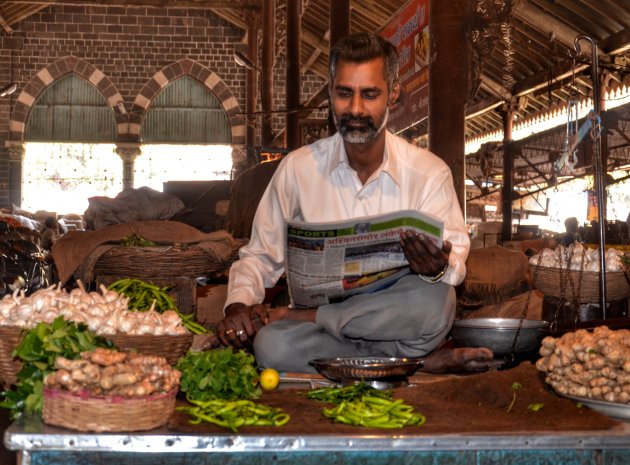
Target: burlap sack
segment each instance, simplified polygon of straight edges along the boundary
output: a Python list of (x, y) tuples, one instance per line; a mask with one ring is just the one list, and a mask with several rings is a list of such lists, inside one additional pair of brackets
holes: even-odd
[(544, 295), (540, 291), (534, 290), (519, 294), (501, 303), (483, 306), (480, 308), (465, 313), (460, 316), (464, 319), (479, 318), (502, 318), (542, 320)]
[(471, 250), (466, 263), (467, 273), (462, 288), (463, 292), (461, 297), (462, 301), (478, 304), (492, 304), (504, 301), (521, 288), (523, 282), (527, 281), (528, 259), (522, 251), (509, 250), (499, 245)]

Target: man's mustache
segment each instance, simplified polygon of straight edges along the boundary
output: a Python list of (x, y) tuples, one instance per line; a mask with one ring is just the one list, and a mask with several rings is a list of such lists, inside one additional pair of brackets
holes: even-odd
[[(368, 126), (363, 130), (373, 129), (377, 129), (372, 118), (367, 116), (342, 115), (339, 122), (341, 127), (345, 126), (346, 127), (351, 123), (356, 123)], [(353, 128), (351, 129), (355, 130), (358, 128)], [(349, 130), (352, 128), (346, 128)]]

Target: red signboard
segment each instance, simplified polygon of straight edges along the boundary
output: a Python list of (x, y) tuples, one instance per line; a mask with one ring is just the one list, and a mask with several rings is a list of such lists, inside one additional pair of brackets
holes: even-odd
[(386, 38), (396, 46), (400, 57), (400, 69), (399, 74), (402, 93), (400, 101), (390, 113), (388, 128), (397, 133), (419, 122), (428, 116), (428, 89), (429, 71), (428, 67), (429, 55), (429, 0), (410, 0), (386, 25), (381, 33), (382, 37)]

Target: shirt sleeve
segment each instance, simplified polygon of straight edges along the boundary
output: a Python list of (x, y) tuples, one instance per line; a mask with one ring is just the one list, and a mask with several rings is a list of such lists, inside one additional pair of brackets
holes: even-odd
[(439, 175), (432, 178), (432, 183), (419, 207), (419, 211), (428, 213), (444, 221), (444, 230), (443, 239), (451, 242), (452, 248), (449, 258), (449, 267), (440, 281), (453, 285), (458, 285), (463, 281), (466, 273), (465, 263), (470, 249), (470, 240), (465, 225), (464, 219), (454, 187), (452, 176), (448, 168), (439, 173)]
[(239, 259), (231, 265), (229, 274), (227, 298), (224, 308), (235, 302), (251, 305), (262, 303), (265, 296), (265, 289), (273, 287), (284, 271), (284, 265), (286, 230), (282, 226), (286, 219), (293, 219), (299, 213), (297, 192), (288, 180), (292, 178), (290, 164), (290, 154), (279, 165), (260, 201), (253, 222), (250, 242), (239, 250)]

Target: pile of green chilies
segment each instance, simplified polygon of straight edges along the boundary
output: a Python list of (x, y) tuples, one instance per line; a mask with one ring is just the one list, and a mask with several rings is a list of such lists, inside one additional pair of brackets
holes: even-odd
[(188, 414), (194, 418), (190, 420), (190, 424), (199, 424), (202, 422), (206, 422), (230, 429), (236, 433), (241, 426), (281, 426), (287, 424), (291, 417), (281, 409), (259, 404), (249, 400), (231, 400), (216, 399), (205, 401), (198, 401), (191, 399), (187, 399), (194, 407), (177, 407), (177, 410)]
[(378, 428), (399, 428), (412, 425), (423, 425), (427, 420), (421, 413), (415, 413), (412, 406), (404, 404), (404, 400), (393, 400), (391, 391), (378, 390), (365, 383), (358, 383), (343, 387), (326, 387), (312, 390), (307, 393), (307, 398), (323, 402), (334, 404), (334, 408), (324, 408), (322, 412), (324, 416), (338, 422), (353, 425)]

